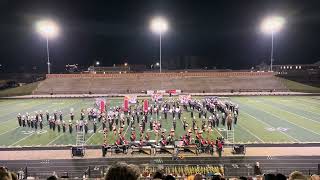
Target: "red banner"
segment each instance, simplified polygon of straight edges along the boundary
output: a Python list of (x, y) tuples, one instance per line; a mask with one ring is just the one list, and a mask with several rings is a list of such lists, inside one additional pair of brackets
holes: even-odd
[(127, 97), (125, 97), (124, 100), (124, 111), (127, 112), (129, 108), (129, 101)]
[(148, 110), (148, 100), (144, 100), (144, 112), (147, 112)]
[(100, 101), (100, 112), (105, 112), (105, 102), (104, 101)]

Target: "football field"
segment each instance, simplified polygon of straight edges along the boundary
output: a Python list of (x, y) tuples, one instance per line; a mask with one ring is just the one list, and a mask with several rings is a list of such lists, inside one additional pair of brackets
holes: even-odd
[[(320, 96), (252, 96), (250, 97), (231, 97), (227, 99), (232, 102), (239, 105), (239, 112), (238, 123), (234, 126), (235, 132), (235, 142), (240, 143), (291, 143), (314, 142), (320, 142)], [(83, 98), (85, 99), (20, 99), (10, 100), (0, 99), (0, 146), (4, 147), (9, 146), (40, 146), (71, 145), (76, 143), (76, 135), (75, 131), (71, 134), (67, 131), (64, 133), (50, 130), (47, 122), (44, 120), (44, 127), (41, 131), (32, 129), (27, 127), (19, 127), (17, 119), (18, 113), (24, 114), (27, 112), (32, 115), (37, 111), (45, 112), (47, 110), (52, 114), (53, 110), (62, 111), (64, 120), (68, 123), (70, 118), (69, 114), (72, 107), (75, 113), (75, 119), (80, 119), (80, 109), (86, 109), (94, 106), (95, 99)], [(103, 142), (102, 123), (97, 124), (98, 131), (93, 133), (92, 123), (89, 123), (89, 131), (86, 135), (86, 145), (101, 145)], [(172, 125), (172, 116), (168, 114), (168, 120), (164, 119), (162, 113), (161, 123), (163, 128), (167, 129), (167, 135)], [(123, 102), (123, 98), (107, 98), (109, 107), (122, 106)], [(214, 131), (204, 133), (204, 137), (215, 138), (224, 134), (217, 129), (212, 130)], [(176, 138), (182, 136), (185, 132), (182, 125), (182, 121), (177, 120)], [(189, 127), (191, 126), (190, 112), (183, 111), (182, 118), (186, 117)], [(109, 143), (113, 143), (117, 137), (113, 133), (109, 133), (108, 138)], [(131, 130), (125, 125), (126, 138), (129, 139)], [(201, 127), (201, 121), (198, 117), (198, 113), (195, 111), (198, 127)], [(137, 138), (139, 140), (139, 126), (136, 124)], [(149, 130), (149, 121), (145, 126)], [(156, 119), (155, 113), (151, 118)], [(154, 134), (151, 134), (151, 138), (155, 138)], [(224, 128), (220, 125), (219, 129)]]

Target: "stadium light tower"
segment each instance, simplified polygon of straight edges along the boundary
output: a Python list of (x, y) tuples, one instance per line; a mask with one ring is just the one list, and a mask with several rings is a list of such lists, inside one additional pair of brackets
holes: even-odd
[(158, 34), (159, 34), (160, 44), (160, 52), (159, 57), (160, 55), (159, 59), (160, 61), (159, 65), (160, 63), (159, 70), (160, 68), (160, 73), (162, 72), (161, 53), (161, 40), (162, 34), (166, 32), (168, 28), (168, 24), (166, 20), (164, 18), (160, 17), (158, 17), (154, 18), (151, 22), (151, 26), (150, 26), (152, 31)]
[(271, 49), (270, 66), (270, 71), (272, 71), (273, 59), (273, 48), (274, 34), (280, 31), (282, 28), (285, 22), (285, 19), (283, 17), (277, 16), (272, 16), (268, 17), (262, 22), (261, 27), (262, 32), (266, 33), (267, 34), (271, 34), (271, 39), (272, 37), (271, 44)]
[(41, 20), (36, 23), (36, 29), (39, 34), (46, 38), (47, 53), (47, 57), (48, 73), (49, 74), (51, 73), (50, 68), (50, 64), (49, 47), (49, 38), (53, 38), (57, 36), (59, 31), (58, 25), (53, 21), (49, 20)]

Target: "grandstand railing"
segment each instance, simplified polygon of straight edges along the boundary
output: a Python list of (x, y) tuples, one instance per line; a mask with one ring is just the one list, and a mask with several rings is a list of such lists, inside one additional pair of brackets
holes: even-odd
[(167, 73), (151, 73), (147, 72), (149, 73), (133, 73), (113, 74), (48, 74), (47, 73), (46, 78), (117, 78), (115, 77), (124, 78), (147, 77), (152, 77), (156, 76), (165, 77), (186, 77), (190, 76), (199, 77), (203, 76), (210, 77), (238, 77), (245, 76), (243, 77), (254, 76), (270, 76), (274, 75), (273, 72), (197, 72)]

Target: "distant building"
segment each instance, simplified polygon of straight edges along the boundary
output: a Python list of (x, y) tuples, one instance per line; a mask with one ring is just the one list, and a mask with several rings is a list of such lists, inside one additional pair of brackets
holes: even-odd
[(278, 76), (293, 80), (294, 80), (302, 82), (310, 82), (316, 85), (316, 86), (320, 86), (320, 61), (317, 62), (313, 64), (294, 64), (278, 65), (274, 65), (273, 67), (273, 71), (277, 73)]
[(89, 72), (94, 73), (122, 73), (137, 72), (141, 72), (146, 71), (146, 65), (133, 64), (129, 64), (125, 63), (127, 64), (123, 64), (111, 66), (90, 66), (88, 69)]
[(278, 65), (273, 65), (273, 71), (283, 73), (305, 71), (309, 70), (312, 71), (317, 70), (315, 71), (320, 70), (320, 60), (319, 62), (312, 64), (294, 64)]

